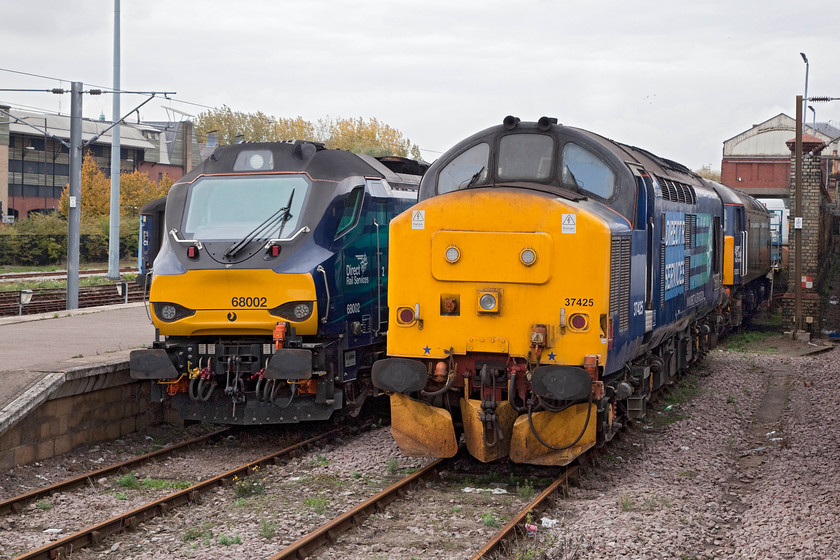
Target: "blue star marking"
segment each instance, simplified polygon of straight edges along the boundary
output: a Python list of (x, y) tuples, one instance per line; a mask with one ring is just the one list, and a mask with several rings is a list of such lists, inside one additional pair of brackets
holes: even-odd
[(552, 352), (550, 352), (548, 356), (550, 361), (555, 361), (556, 355)]
[(428, 345), (422, 350), (424, 350), (424, 354), (430, 354), (430, 346), (429, 348)]

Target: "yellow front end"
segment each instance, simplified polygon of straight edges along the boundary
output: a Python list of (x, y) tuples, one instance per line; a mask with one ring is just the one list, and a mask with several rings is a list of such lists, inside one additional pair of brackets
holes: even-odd
[[(260, 335), (271, 336), (278, 321), (289, 321), (299, 335), (316, 334), (318, 313), (314, 281), (310, 274), (279, 274), (267, 269), (224, 269), (220, 270), (192, 270), (180, 275), (158, 275), (153, 278), (150, 294), (153, 322), (163, 336), (236, 335)], [(294, 317), (283, 317), (272, 315), (268, 311), (286, 303), (296, 301), (312, 302), (312, 312), (305, 320), (293, 321)], [(160, 309), (164, 303), (174, 303), (195, 313), (169, 322), (161, 317)]]
[[(419, 359), (428, 365), (430, 375), (442, 361), (452, 375), (453, 362), (477, 356), (506, 363), (525, 363), (529, 370), (538, 365), (583, 365), (585, 355), (606, 357), (609, 334), (610, 231), (604, 221), (566, 200), (518, 189), (479, 189), (460, 191), (428, 199), (397, 217), (390, 225), (389, 309), (391, 314), (387, 342), (388, 356)], [(527, 415), (521, 415), (508, 403), (506, 385), (492, 415), (501, 437), (487, 437), (487, 422), (482, 413), (482, 395), (477, 386), (477, 372), (456, 371), (456, 387), (464, 386), (459, 409), (469, 453), (485, 462), (508, 456), (519, 462), (565, 461), (569, 453), (548, 453), (549, 448), (535, 444)], [(392, 433), (403, 451), (412, 455), (451, 456), (457, 451), (449, 442), (455, 424), (449, 412), (426, 402), (412, 401), (408, 412), (405, 395), (392, 396), (392, 410), (399, 409), (392, 419)], [(558, 413), (536, 412), (532, 420), (541, 439), (553, 447), (568, 445), (578, 454), (595, 443), (595, 411), (582, 436), (575, 442), (587, 417), (585, 404)]]

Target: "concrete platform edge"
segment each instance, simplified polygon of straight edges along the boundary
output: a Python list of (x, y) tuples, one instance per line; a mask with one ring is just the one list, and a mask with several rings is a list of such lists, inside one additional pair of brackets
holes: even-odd
[(133, 382), (128, 373), (130, 349), (105, 356), (98, 356), (82, 359), (91, 362), (79, 364), (67, 361), (33, 368), (29, 372), (41, 372), (42, 378), (30, 386), (0, 411), (0, 436), (42, 404), (51, 399), (75, 395)]
[(65, 372), (59, 371), (45, 374), (43, 378), (31, 386), (16, 399), (0, 411), (0, 436), (28, 414), (46, 401), (65, 382)]

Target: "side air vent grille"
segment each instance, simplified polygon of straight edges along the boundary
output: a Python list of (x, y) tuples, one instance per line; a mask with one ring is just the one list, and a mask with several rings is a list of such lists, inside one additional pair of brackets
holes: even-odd
[(629, 305), (630, 283), (630, 237), (613, 237), (611, 243), (610, 299), (610, 317), (617, 316), (618, 332), (626, 331), (629, 327)]

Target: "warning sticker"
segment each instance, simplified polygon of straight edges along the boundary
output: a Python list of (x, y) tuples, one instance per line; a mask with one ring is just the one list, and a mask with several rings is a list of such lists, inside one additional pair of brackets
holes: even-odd
[(576, 214), (562, 214), (562, 233), (576, 233)]
[(412, 229), (416, 229), (423, 230), (425, 227), (425, 210), (412, 210)]

